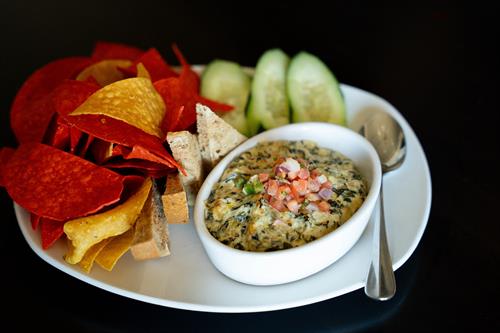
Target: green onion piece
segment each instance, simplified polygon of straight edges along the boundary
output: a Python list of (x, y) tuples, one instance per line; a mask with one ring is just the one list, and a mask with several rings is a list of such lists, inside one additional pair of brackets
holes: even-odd
[(244, 178), (240, 177), (239, 177), (234, 180), (235, 187), (236, 186), (238, 188), (242, 188), (245, 182)]
[(255, 190), (254, 185), (250, 182), (248, 182), (244, 185), (243, 189), (243, 193), (246, 195), (251, 195), (256, 193)]
[(257, 180), (254, 184), (254, 189), (255, 193), (260, 193), (264, 192), (264, 186), (262, 182), (258, 181)]

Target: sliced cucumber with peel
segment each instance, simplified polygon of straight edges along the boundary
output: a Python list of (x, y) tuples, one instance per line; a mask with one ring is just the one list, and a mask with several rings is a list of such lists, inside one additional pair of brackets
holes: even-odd
[(305, 122), (309, 121), (328, 122), (343, 125), (346, 123), (346, 114), (344, 100), (338, 83), (334, 75), (329, 69), (320, 59), (313, 55), (306, 52), (302, 52), (293, 57), (288, 70), (287, 81), (287, 92), (289, 97), (292, 110), (292, 118), (293, 122)]
[(219, 114), (224, 120), (243, 134), (248, 135), (248, 131), (246, 122), (245, 111), (251, 88), (251, 79), (243, 70), (239, 64), (224, 60), (215, 60), (207, 65), (202, 75), (201, 82), (201, 95), (205, 97), (221, 103), (232, 105), (234, 109), (226, 113)]
[(289, 57), (282, 51), (278, 49), (272, 49), (264, 53), (259, 59), (256, 67), (251, 89), (252, 99), (252, 107), (251, 114), (258, 122), (262, 124), (263, 128), (268, 129), (288, 124), (290, 116), (289, 105), (286, 89), (286, 76), (289, 63)]
[(248, 136), (253, 136), (257, 134), (260, 130), (261, 128), (261, 124), (255, 113), (253, 100), (251, 96), (247, 108), (247, 115), (246, 113), (247, 120), (247, 124)]

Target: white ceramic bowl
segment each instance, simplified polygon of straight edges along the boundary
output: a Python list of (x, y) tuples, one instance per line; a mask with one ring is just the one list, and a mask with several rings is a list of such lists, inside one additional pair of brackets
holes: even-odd
[[(211, 172), (207, 177), (200, 190), (197, 197), (194, 210), (194, 219), (196, 230), (207, 254), (212, 262), (219, 271), (234, 280), (253, 285), (270, 285), (281, 284), (301, 279), (320, 271), (333, 263), (341, 257), (354, 245), (361, 235), (369, 220), (378, 196), (381, 180), (381, 169), (378, 155), (370, 143), (358, 134), (347, 128), (327, 123), (297, 123), (266, 131), (251, 138), (230, 152)], [(221, 243), (211, 235), (205, 225), (204, 212), (204, 205), (215, 183), (219, 180), (229, 163), (236, 157), (254, 146), (260, 142), (278, 140), (312, 140), (322, 147), (338, 151), (351, 159), (368, 183), (369, 190), (365, 201), (355, 214), (341, 226), (332, 232), (314, 241), (295, 248), (270, 252), (252, 252), (235, 249)]]

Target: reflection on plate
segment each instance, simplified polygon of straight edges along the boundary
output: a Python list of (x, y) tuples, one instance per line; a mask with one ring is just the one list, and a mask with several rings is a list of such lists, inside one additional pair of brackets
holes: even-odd
[[(32, 230), (27, 212), (15, 204), (16, 215), (23, 235), (35, 253), (51, 265), (85, 282), (114, 293), (142, 301), (175, 308), (215, 312), (256, 312), (288, 308), (312, 303), (339, 296), (362, 287), (370, 261), (372, 225), (371, 221), (359, 240), (350, 251), (337, 262), (318, 273), (305, 279), (284, 285), (263, 287), (246, 285), (229, 279), (215, 269), (204, 252), (195, 231), (193, 221), (188, 225), (171, 225), (171, 256), (146, 262), (136, 262), (128, 252), (120, 261), (111, 273), (97, 267), (88, 275), (75, 266), (65, 263), (63, 256), (66, 250), (64, 242), (59, 242), (48, 251), (42, 251), (39, 233)], [(384, 177), (384, 199), (389, 244), (395, 269), (404, 264), (415, 249), (425, 229), (431, 205), (431, 179), (425, 155), (413, 131), (398, 111), (383, 99), (357, 88), (341, 85), (348, 112), (348, 122), (355, 131), (365, 117), (374, 112), (388, 112), (398, 120), (406, 134), (408, 155), (402, 167)]]

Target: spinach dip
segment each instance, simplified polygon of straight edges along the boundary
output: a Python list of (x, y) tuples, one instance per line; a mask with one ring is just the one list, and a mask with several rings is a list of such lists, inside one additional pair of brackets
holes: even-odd
[(221, 242), (233, 248), (250, 251), (271, 251), (296, 247), (315, 240), (334, 230), (350, 218), (362, 204), (367, 194), (367, 187), (363, 178), (350, 159), (337, 152), (324, 148), (320, 148), (312, 141), (274, 141), (260, 143), (253, 148), (241, 154), (228, 165), (221, 178), (214, 186), (205, 204), (205, 223), (210, 233)]

